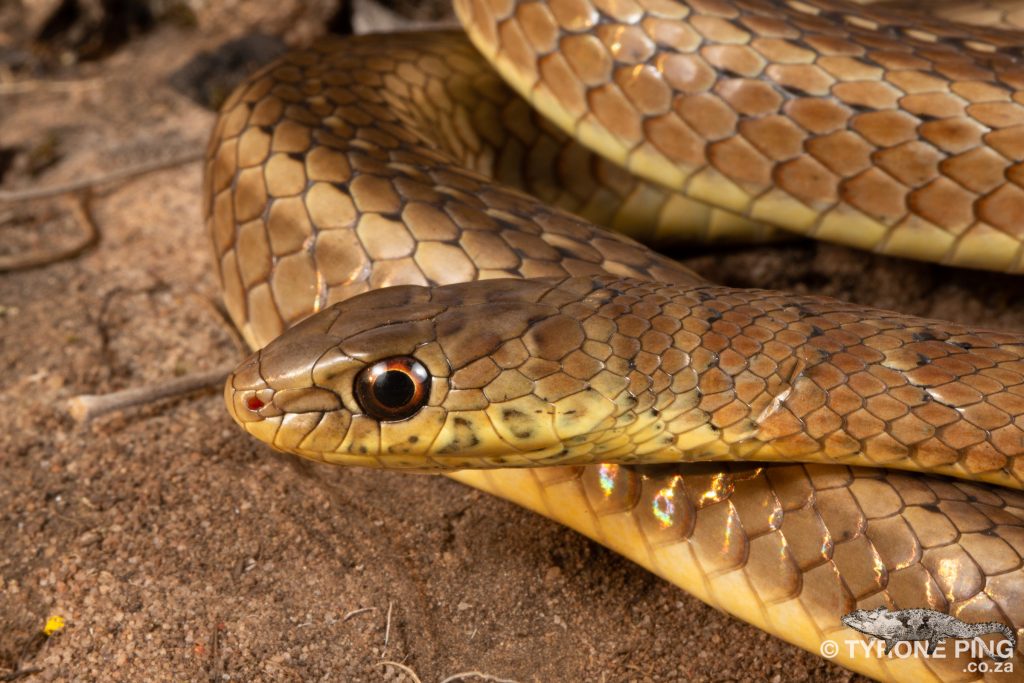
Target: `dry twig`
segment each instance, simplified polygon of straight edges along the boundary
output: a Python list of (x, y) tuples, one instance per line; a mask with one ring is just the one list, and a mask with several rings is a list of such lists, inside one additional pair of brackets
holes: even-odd
[(0, 677), (0, 681), (6, 683), (18, 680), (18, 679), (36, 674), (41, 673), (44, 669), (32, 667), (34, 668), (28, 668), (15, 670)]
[(237, 363), (232, 363), (210, 371), (194, 373), (157, 385), (131, 388), (109, 394), (97, 395), (86, 394), (77, 396), (69, 400), (68, 409), (77, 422), (87, 422), (101, 415), (117, 410), (143, 405), (164, 399), (222, 385)]
[(519, 683), (512, 679), (505, 679), (481, 672), (477, 671), (467, 671), (454, 674), (443, 679), (440, 683), (453, 683), (470, 677), (493, 683)]
[(88, 209), (87, 198), (81, 197), (72, 197), (69, 201), (69, 210), (81, 230), (81, 235), (71, 244), (57, 251), (33, 250), (26, 253), (6, 255), (0, 256), (0, 272), (25, 269), (41, 266), (76, 257), (95, 243), (98, 237), (98, 230)]
[(372, 611), (376, 611), (377, 607), (366, 607), (362, 608), (356, 609), (345, 614), (342, 620), (343, 623), (356, 616), (360, 614)]
[(393, 604), (392, 600), (389, 604), (386, 620), (386, 626), (383, 649), (382, 654), (386, 649), (388, 645), (391, 627), (391, 620)]
[(40, 187), (0, 191), (0, 203), (11, 203), (51, 197), (75, 192), (161, 170), (201, 160), (205, 157), (201, 151), (190, 150), (188, 152), (164, 159), (158, 159), (127, 166), (104, 174), (86, 177), (63, 183)]
[(32, 93), (41, 91), (46, 92), (64, 92), (73, 93), (96, 88), (103, 84), (104, 78), (87, 78), (75, 80), (60, 80), (28, 79), (0, 82), (0, 95), (10, 95)]
[(378, 663), (383, 666), (391, 666), (400, 670), (410, 676), (415, 683), (422, 683), (421, 680), (416, 673), (412, 669), (405, 665), (394, 661), (386, 660)]

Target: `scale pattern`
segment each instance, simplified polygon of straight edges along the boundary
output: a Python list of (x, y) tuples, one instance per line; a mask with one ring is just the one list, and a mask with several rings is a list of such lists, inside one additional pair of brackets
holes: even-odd
[[(937, 0), (928, 7), (934, 16), (960, 24), (1018, 31), (1024, 28), (1024, 10), (1018, 0)], [(910, 12), (920, 11), (921, 3), (914, 0), (854, 0), (859, 4), (873, 4), (877, 6)]]
[[(460, 0), (456, 6), (470, 25), (471, 37), (507, 77), (522, 65), (527, 75), (510, 80), (524, 98), (554, 116), (551, 125), (530, 112), (451, 34), (328, 41), (264, 69), (229, 98), (210, 141), (206, 172), (206, 214), (229, 312), (250, 345), (258, 349), (310, 314), (366, 290), (393, 284), (431, 285), (499, 277), (560, 277), (603, 274), (701, 287), (700, 278), (669, 260), (513, 189), (521, 188), (613, 227), (631, 226), (638, 237), (663, 239), (676, 225), (694, 227), (709, 239), (761, 230), (762, 221), (781, 221), (788, 230), (889, 253), (1015, 272), (1022, 270), (1022, 143), (1020, 34), (987, 29), (968, 34), (937, 17), (963, 18), (962, 2), (947, 3), (924, 21), (831, 1), (693, 0), (554, 0), (550, 3)], [(459, 472), (458, 479), (520, 503), (594, 538), (722, 609), (815, 652), (824, 637), (860, 638), (840, 629), (838, 618), (848, 607), (932, 607), (971, 621), (995, 620), (1024, 629), (1024, 505), (1017, 491), (972, 483), (831, 464), (765, 466), (710, 463), (635, 467), (620, 465)], [(909, 393), (959, 385), (944, 400), (969, 415), (982, 403), (1015, 416), (1020, 383), (1003, 374), (1003, 390), (969, 384), (947, 339), (900, 339), (929, 357), (929, 381), (898, 386), (910, 412), (922, 408)], [(965, 661), (848, 656), (840, 651), (839, 662), (883, 680), (1004, 680), (997, 673), (964, 672)], [(309, 435), (311, 413), (283, 413), (248, 422), (231, 402), (235, 416), (261, 438), (286, 449)], [(1021, 12), (991, 0), (976, 23), (1017, 31)], [(886, 411), (871, 388), (814, 383), (827, 394), (857, 391), (855, 412)], [(557, 130), (578, 134), (586, 147), (611, 156), (608, 164)], [(948, 437), (938, 417), (926, 439)], [(287, 381), (287, 365), (260, 380)], [(703, 331), (713, 341), (726, 315)], [(632, 180), (616, 162), (654, 182)], [(633, 220), (654, 219), (654, 227), (636, 228)], [(979, 470), (965, 461), (959, 475)]]
[[(340, 303), (294, 328), (256, 354), (231, 377), (228, 395), (236, 419), (278, 448), (337, 464), (445, 469), (597, 463), (648, 463), (722, 459), (855, 464), (933, 472), (1020, 488), (1024, 485), (1024, 337), (916, 318), (819, 297), (701, 285), (671, 285), (601, 276), (561, 280), (478, 281), (433, 288), (413, 287), (369, 292)], [(382, 423), (365, 414), (350, 393), (354, 376), (380, 359), (414, 354), (433, 376), (428, 406), (401, 422)], [(245, 408), (254, 397), (262, 404), (258, 411)]]
[[(225, 103), (207, 153), (206, 212), (229, 313), (251, 346), (260, 348), (306, 314), (371, 288), (400, 284), (436, 284), (506, 276), (531, 277), (604, 272), (639, 275), (652, 259), (662, 265), (653, 274), (666, 281), (697, 281), (697, 276), (646, 250), (628, 249), (631, 242), (548, 206), (550, 202), (612, 227), (634, 226), (635, 236), (666, 244), (680, 229), (696, 239), (771, 238), (770, 230), (633, 177), (585, 149), (539, 117), (501, 81), (459, 33), (394, 35), (383, 39), (326, 40), (307, 51), (293, 53), (256, 76)], [(513, 191), (512, 186), (528, 190), (544, 201)], [(507, 185), (492, 185), (492, 173)]]
[(996, 620), (1020, 631), (1024, 621), (1024, 496), (1018, 491), (872, 469), (808, 465), (754, 466), (709, 463), (704, 472), (668, 465), (636, 468), (616, 465), (498, 470), (464, 470), (453, 477), (569, 525), (709, 603), (815, 653), (826, 638), (842, 644), (838, 661), (878, 680), (933, 681), (1012, 680), (1016, 674), (966, 673), (969, 657), (955, 657), (947, 642), (947, 659), (866, 655), (861, 650), (851, 659), (846, 642), (858, 640), (835, 617), (857, 608), (929, 607), (974, 622)]
[(697, 200), (820, 239), (894, 255), (1011, 272), (1024, 272), (1024, 77), (1021, 32), (962, 26), (941, 18), (831, 0), (797, 1), (554, 0), (549, 2), (502, 0), (456, 0), (455, 7), (476, 46), (531, 103), (579, 140), (642, 177), (657, 180)]

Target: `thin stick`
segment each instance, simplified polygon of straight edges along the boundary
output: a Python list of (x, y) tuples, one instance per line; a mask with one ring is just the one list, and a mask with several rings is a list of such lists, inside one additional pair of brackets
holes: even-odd
[(21, 80), (0, 82), (0, 95), (22, 94), (39, 91), (66, 92), (73, 92), (95, 88), (103, 84), (104, 78), (89, 78), (78, 80)]
[(345, 614), (342, 620), (343, 623), (356, 616), (360, 614), (372, 611), (376, 611), (377, 607), (366, 607), (362, 608), (356, 609)]
[(96, 186), (118, 181), (156, 171), (202, 160), (205, 155), (200, 151), (190, 150), (189, 152), (165, 159), (154, 160), (124, 167), (106, 174), (82, 178), (64, 183), (41, 187), (16, 190), (0, 191), (0, 203), (11, 203), (51, 197), (83, 190)]
[(61, 250), (53, 252), (42, 250), (33, 250), (26, 253), (0, 256), (0, 272), (4, 272), (32, 268), (74, 258), (94, 244), (98, 238), (98, 230), (89, 212), (84, 199), (80, 197), (74, 197), (70, 203), (70, 212), (80, 228), (81, 235), (71, 244)]
[(210, 639), (210, 650), (208, 668), (208, 680), (212, 683), (221, 680), (221, 672), (223, 664), (219, 657), (220, 642), (219, 616), (215, 615), (213, 622), (212, 633)]
[(386, 629), (385, 633), (384, 644), (382, 652), (386, 649), (388, 645), (391, 626), (391, 620), (393, 604), (393, 601), (389, 601), (389, 605), (386, 620)]
[(40, 668), (28, 668), (24, 669), (19, 669), (0, 676), (0, 681), (8, 682), (12, 682), (24, 677), (26, 677), (44, 671)]
[(519, 683), (512, 679), (503, 679), (492, 675), (477, 671), (468, 671), (454, 674), (444, 679), (439, 683), (452, 683), (468, 677), (472, 677), (493, 683)]
[(422, 683), (421, 680), (413, 670), (407, 666), (397, 662), (388, 660), (379, 662), (379, 664), (383, 666), (392, 666), (402, 671), (412, 678), (415, 683)]
[(191, 374), (157, 385), (138, 387), (101, 395), (86, 394), (73, 397), (69, 400), (68, 409), (76, 421), (83, 423), (112, 411), (143, 405), (162, 399), (182, 395), (196, 391), (222, 385), (237, 363), (233, 363), (213, 370)]

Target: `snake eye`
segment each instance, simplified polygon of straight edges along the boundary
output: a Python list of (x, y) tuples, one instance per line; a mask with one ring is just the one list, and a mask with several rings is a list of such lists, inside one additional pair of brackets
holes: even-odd
[(409, 417), (418, 411), (429, 399), (428, 381), (430, 376), (423, 364), (413, 357), (396, 357), (380, 361), (362, 370), (355, 379), (355, 393), (359, 404), (366, 414), (380, 421), (398, 421)]

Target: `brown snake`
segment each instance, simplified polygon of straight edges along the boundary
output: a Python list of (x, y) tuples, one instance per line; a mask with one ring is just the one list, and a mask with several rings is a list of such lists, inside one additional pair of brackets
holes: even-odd
[[(629, 0), (528, 2), (463, 0), (455, 4), (473, 42), (520, 93), (554, 123), (531, 110), (461, 36), (445, 32), (328, 40), (267, 67), (238, 89), (223, 108), (208, 150), (206, 211), (230, 315), (257, 353), (238, 369), (225, 390), (232, 414), (249, 432), (280, 449), (335, 463), (460, 470), (452, 476), (566, 523), (714, 605), (815, 653), (826, 639), (859, 640), (838, 618), (856, 608), (931, 608), (971, 622), (994, 621), (1024, 629), (1024, 493), (1024, 379), (1024, 338), (815, 298), (714, 286), (672, 261), (562, 209), (661, 243), (683, 233), (713, 239), (788, 230), (896, 255), (1016, 272), (1024, 271), (1024, 76), (1020, 37), (1011, 27), (967, 28), (945, 20), (835, 1)], [(1006, 675), (967, 670), (968, 658), (854, 656), (840, 647), (838, 661), (877, 679), (1006, 680)], [(1014, 9), (984, 15), (1013, 23)], [(719, 458), (751, 462), (670, 464)]]

